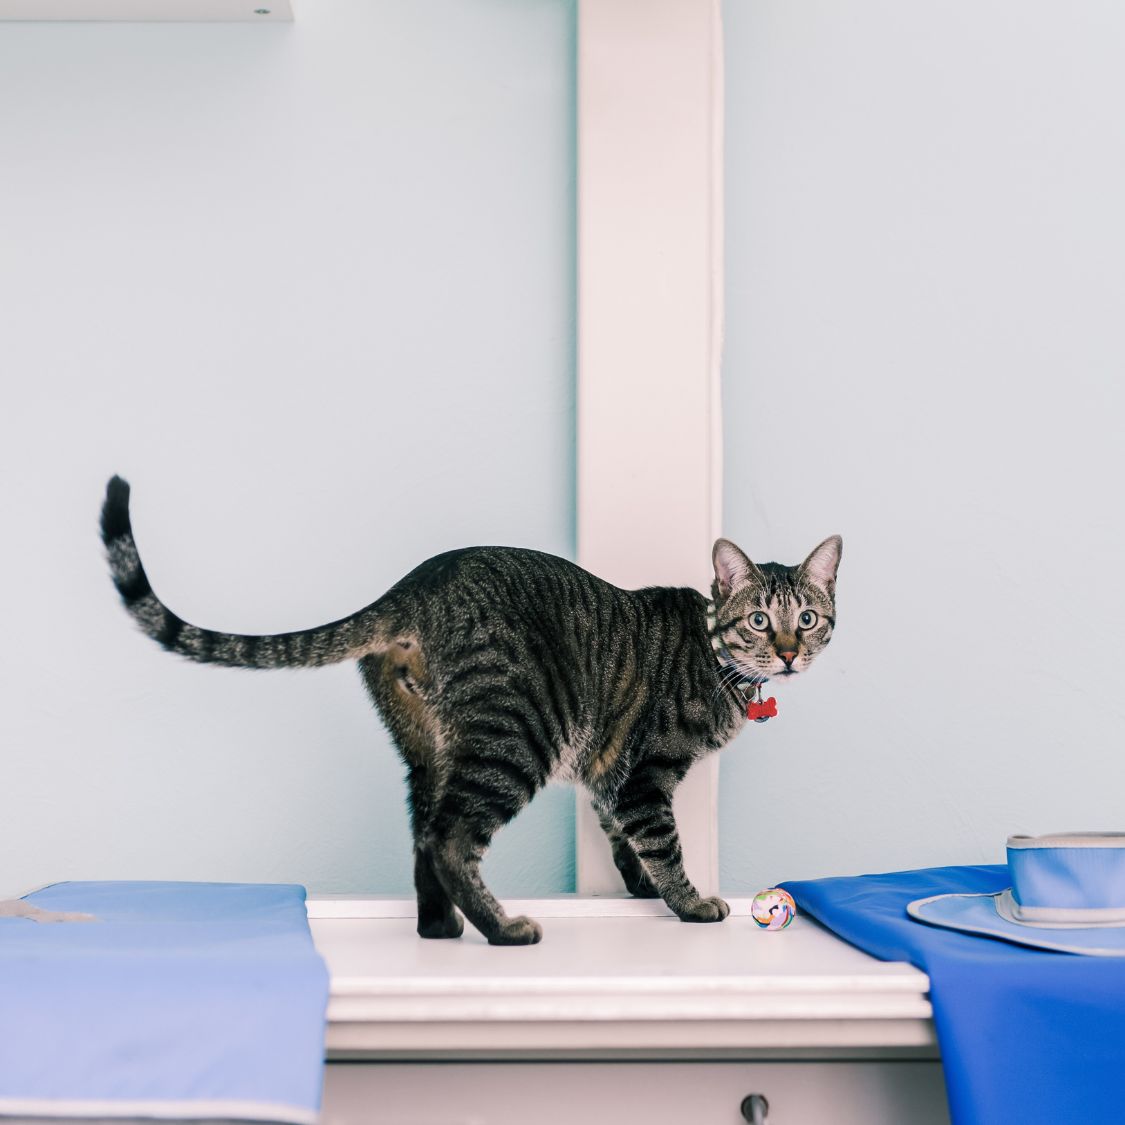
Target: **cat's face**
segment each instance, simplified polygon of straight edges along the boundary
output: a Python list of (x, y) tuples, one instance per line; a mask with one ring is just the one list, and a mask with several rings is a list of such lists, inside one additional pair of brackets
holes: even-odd
[(835, 582), (842, 549), (842, 538), (834, 535), (820, 543), (800, 566), (789, 567), (774, 563), (754, 564), (736, 545), (722, 538), (715, 543), (713, 558), (716, 579), (713, 588), (718, 634), (729, 654), (746, 674), (763, 678), (790, 678), (806, 670), (831, 639), (835, 621)]

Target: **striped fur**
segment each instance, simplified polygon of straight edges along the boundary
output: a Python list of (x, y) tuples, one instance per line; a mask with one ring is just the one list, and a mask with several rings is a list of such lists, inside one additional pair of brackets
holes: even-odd
[[(407, 766), (420, 935), (453, 938), (463, 931), (461, 912), (495, 945), (538, 942), (541, 927), (530, 917), (508, 917), (480, 878), (479, 864), (493, 836), (550, 780), (583, 784), (602, 821), (627, 888), (634, 894), (660, 898), (684, 921), (717, 921), (729, 912), (722, 899), (701, 897), (685, 874), (672, 808), (673, 792), (695, 759), (727, 743), (745, 722), (741, 683), (804, 670), (832, 635), (839, 539), (825, 540), (801, 566), (756, 565), (725, 539), (716, 544), (713, 605), (692, 589), (656, 587), (629, 592), (612, 586), (565, 560), (530, 550), (483, 546), (444, 553), (423, 563), (376, 601), (348, 618), (311, 630), (258, 637), (215, 632), (184, 622), (153, 593), (133, 540), (128, 508), (129, 486), (116, 476), (108, 484), (101, 529), (117, 591), (141, 629), (165, 648), (195, 661), (253, 668), (315, 666), (353, 659)], [(817, 626), (802, 630), (800, 613), (816, 612)]]

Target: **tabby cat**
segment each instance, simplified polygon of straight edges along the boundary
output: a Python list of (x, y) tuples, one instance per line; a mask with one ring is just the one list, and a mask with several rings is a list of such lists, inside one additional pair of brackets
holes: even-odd
[(494, 835), (551, 779), (583, 784), (600, 818), (626, 886), (637, 897), (659, 897), (685, 922), (720, 922), (730, 911), (721, 897), (702, 897), (685, 874), (672, 806), (673, 792), (695, 760), (727, 743), (744, 726), (747, 693), (759, 682), (803, 673), (830, 640), (835, 622), (835, 581), (843, 543), (837, 535), (822, 541), (799, 567), (754, 562), (724, 538), (714, 544), (712, 600), (689, 588), (656, 587), (626, 592), (566, 561), (534, 550), (478, 546), (441, 554), (421, 564), (370, 605), (347, 618), (314, 629), (264, 636), (225, 634), (186, 623), (156, 597), (140, 560), (130, 526), (128, 483), (116, 476), (109, 481), (100, 524), (116, 588), (141, 629), (167, 649), (199, 662), (251, 668), (318, 666), (353, 659), (407, 766), (419, 934), (430, 939), (460, 937), (464, 914), (493, 945), (538, 943), (542, 929), (531, 917), (509, 917), (482, 881), (479, 864)]

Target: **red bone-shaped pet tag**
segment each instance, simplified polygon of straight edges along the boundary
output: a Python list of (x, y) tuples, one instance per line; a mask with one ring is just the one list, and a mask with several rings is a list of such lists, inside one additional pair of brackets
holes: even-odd
[(778, 715), (775, 697), (771, 697), (763, 701), (760, 699), (751, 701), (747, 704), (746, 713), (749, 720), (761, 722)]

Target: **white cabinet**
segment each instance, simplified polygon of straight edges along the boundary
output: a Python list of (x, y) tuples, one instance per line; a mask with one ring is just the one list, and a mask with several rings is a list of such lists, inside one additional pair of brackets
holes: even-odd
[(327, 1070), (322, 1125), (596, 1125), (603, 1122), (645, 1125), (746, 1125), (739, 1106), (750, 1093), (764, 1094), (769, 1106), (768, 1125), (949, 1125), (940, 1065), (937, 1061), (866, 1062), (803, 1062), (745, 1063), (486, 1063), (330, 1064)]
[(544, 923), (544, 942), (534, 947), (492, 948), (470, 929), (458, 941), (426, 942), (414, 934), (411, 902), (318, 899), (308, 905), (314, 937), (332, 972), (323, 1125), (550, 1125), (554, 1123), (741, 1123), (741, 1101), (752, 1092), (766, 1095), (771, 1125), (946, 1125), (948, 1118), (925, 975), (907, 964), (877, 962), (804, 917), (779, 934), (754, 928), (745, 901), (732, 901), (732, 917), (720, 925), (684, 926), (659, 903), (604, 899), (565, 899), (507, 904), (511, 913), (532, 913)]

